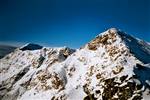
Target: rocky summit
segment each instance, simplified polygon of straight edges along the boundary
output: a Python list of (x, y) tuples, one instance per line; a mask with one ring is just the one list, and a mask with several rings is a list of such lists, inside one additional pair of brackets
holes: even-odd
[(0, 59), (0, 100), (149, 100), (150, 96), (150, 44), (142, 40), (136, 38), (120, 30), (113, 28), (111, 28), (95, 37), (95, 38), (81, 48), (76, 50), (68, 48), (69, 47), (50, 48), (34, 44), (28, 44), (22, 47), (17, 49), (4, 57), (5, 58)]

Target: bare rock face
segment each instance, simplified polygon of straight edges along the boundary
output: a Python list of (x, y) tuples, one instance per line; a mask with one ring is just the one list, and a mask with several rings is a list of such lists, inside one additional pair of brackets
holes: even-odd
[(88, 43), (81, 49), (75, 50), (66, 47), (60, 48), (47, 48), (43, 47), (39, 49), (33, 50), (23, 50), (17, 49), (12, 53), (6, 56), (2, 59), (0, 59), (1, 66), (0, 69), (0, 74), (1, 78), (0, 83), (0, 95), (2, 100), (13, 100), (17, 99), (24, 100), (28, 99), (41, 100), (104, 100), (142, 100), (140, 99), (148, 100), (150, 97), (150, 59), (150, 46), (145, 42), (137, 39), (115, 28), (111, 28), (104, 32), (99, 35)]
[(88, 43), (88, 48), (91, 50), (96, 50), (99, 46), (103, 46), (108, 45), (115, 42), (117, 39), (117, 35), (119, 31), (117, 29), (113, 28), (112, 28), (108, 30), (106, 34), (100, 35), (95, 38), (95, 39)]

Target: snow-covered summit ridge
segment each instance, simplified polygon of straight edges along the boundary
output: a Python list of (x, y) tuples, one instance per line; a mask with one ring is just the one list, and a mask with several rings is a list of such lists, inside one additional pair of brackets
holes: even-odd
[(111, 28), (106, 31), (100, 34), (94, 39), (88, 43), (88, 48), (91, 49), (95, 49), (99, 47), (100, 46), (107, 46), (123, 43), (129, 50), (133, 55), (144, 63), (149, 63), (150, 59), (150, 47), (149, 43), (146, 42), (136, 38), (124, 32), (119, 29), (113, 28)]
[(147, 100), (150, 96), (150, 75), (149, 77), (150, 69), (149, 52), (150, 48), (148, 44), (133, 37), (115, 28), (112, 28), (102, 33), (88, 43), (82, 48), (75, 50), (66, 47), (60, 48), (50, 48), (42, 47), (41, 49), (31, 50), (23, 50), (17, 49), (12, 53), (6, 56), (2, 59), (0, 59), (1, 66), (0, 69), (0, 74), (1, 78), (0, 83), (0, 95), (3, 100), (14, 100), (16, 99), (21, 100), (25, 100), (29, 99), (34, 100), (93, 100), (140, 100), (142, 99)]

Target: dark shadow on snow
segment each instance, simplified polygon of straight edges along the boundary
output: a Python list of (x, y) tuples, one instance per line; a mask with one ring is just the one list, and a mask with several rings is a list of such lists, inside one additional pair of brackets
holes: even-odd
[(31, 43), (19, 49), (23, 51), (28, 50), (35, 50), (42, 49), (44, 47), (37, 44), (36, 44)]
[(122, 32), (120, 32), (118, 33), (125, 42), (129, 49), (131, 53), (133, 53), (135, 57), (141, 61), (146, 64), (149, 63), (150, 63), (150, 44), (149, 46), (146, 42), (142, 41), (139, 41), (131, 36)]
[[(149, 81), (150, 82), (150, 66), (142, 66), (142, 65), (138, 64), (136, 66), (133, 71), (134, 71), (135, 75), (137, 79), (140, 80), (140, 82), (142, 83), (142, 85), (144, 85), (146, 88), (150, 88), (150, 85), (148, 85), (148, 83), (146, 81)], [(150, 83), (149, 84), (150, 84)]]

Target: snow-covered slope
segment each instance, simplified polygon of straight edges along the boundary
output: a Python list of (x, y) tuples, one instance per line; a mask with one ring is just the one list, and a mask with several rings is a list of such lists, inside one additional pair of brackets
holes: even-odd
[[(68, 47), (56, 48), (44, 48), (31, 50), (23, 50), (21, 49), (31, 47), (32, 43), (17, 49), (13, 52), (8, 55), (2, 59), (0, 59), (0, 94), (1, 99), (14, 100), (18, 98), (28, 90), (35, 86), (40, 90), (45, 90), (46, 88), (43, 84), (43, 77), (47, 78), (50, 76), (45, 76), (49, 73), (48, 69), (53, 65), (54, 66), (58, 66), (59, 68), (59, 63), (60, 63), (65, 60), (68, 56), (74, 52), (75, 50), (67, 48)], [(56, 77), (57, 78), (54, 71), (53, 72), (53, 73)]]
[(142, 100), (140, 99), (148, 100), (150, 97), (150, 45), (145, 42), (135, 38), (121, 31), (114, 28), (112, 28), (104, 32), (99, 35), (94, 39), (81, 48), (76, 50), (76, 51), (65, 47), (63, 48), (41, 48), (37, 50), (25, 50), (17, 49), (12, 53), (0, 60), (1, 65), (0, 70), (0, 94), (2, 100), (12, 100), (16, 99), (21, 100), (84, 100)]

